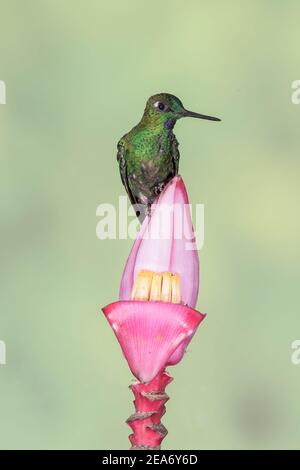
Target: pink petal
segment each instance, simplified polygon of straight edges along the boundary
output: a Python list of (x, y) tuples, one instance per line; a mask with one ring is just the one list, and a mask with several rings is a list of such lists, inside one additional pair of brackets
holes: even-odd
[(144, 235), (148, 225), (148, 217), (146, 217), (137, 236), (127, 260), (123, 273), (120, 286), (119, 297), (120, 300), (128, 300), (131, 298), (131, 294), (134, 282), (134, 268), (136, 260), (137, 255)]
[(146, 383), (150, 381), (168, 364), (174, 363), (173, 353), (177, 363), (182, 359), (187, 344), (195, 333), (196, 329), (205, 316), (199, 312), (183, 305), (161, 302), (119, 301), (106, 306), (103, 311), (115, 334), (121, 346), (124, 355), (132, 372), (139, 381)]
[(185, 186), (181, 177), (177, 176), (172, 179), (158, 198), (157, 203), (152, 206), (151, 216), (145, 219), (140, 231), (129, 256), (123, 274), (120, 289), (119, 300), (129, 300), (135, 278), (141, 270), (160, 272), (168, 271), (181, 274), (181, 290), (183, 303), (192, 307), (196, 307), (199, 285), (199, 261), (189, 208), (189, 202)]
[(173, 245), (171, 271), (175, 273), (179, 273), (181, 277), (181, 291), (183, 302), (195, 309), (197, 302), (199, 287), (199, 260), (195, 237), (189, 207), (189, 202), (187, 192), (183, 181), (179, 176), (177, 186), (177, 190), (175, 196), (175, 201), (176, 207), (180, 207), (184, 208), (182, 212), (184, 220), (184, 239), (178, 239), (174, 238)]

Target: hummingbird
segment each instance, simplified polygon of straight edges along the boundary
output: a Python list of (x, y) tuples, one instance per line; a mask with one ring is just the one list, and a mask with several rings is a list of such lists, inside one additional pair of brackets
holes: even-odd
[(148, 98), (143, 115), (139, 123), (129, 132), (120, 139), (117, 145), (117, 158), (121, 179), (130, 200), (141, 223), (142, 223), (147, 214), (150, 214), (151, 206), (169, 181), (178, 174), (180, 154), (178, 148), (179, 144), (173, 131), (176, 122), (183, 117), (189, 117), (214, 121), (222, 121), (218, 118), (186, 110), (179, 98), (171, 94), (165, 93), (159, 93)]

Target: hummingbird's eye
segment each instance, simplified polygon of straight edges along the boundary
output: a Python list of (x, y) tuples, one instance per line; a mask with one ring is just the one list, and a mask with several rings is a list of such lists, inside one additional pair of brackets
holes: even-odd
[(160, 110), (161, 111), (165, 111), (167, 110), (167, 106), (163, 103), (159, 101), (158, 101), (154, 103), (154, 107)]

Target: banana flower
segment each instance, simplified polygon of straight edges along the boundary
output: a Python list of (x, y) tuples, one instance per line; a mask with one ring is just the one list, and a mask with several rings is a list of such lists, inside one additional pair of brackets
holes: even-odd
[(127, 421), (133, 432), (129, 437), (133, 449), (160, 449), (160, 445), (167, 432), (160, 420), (165, 411), (165, 403), (169, 398), (164, 389), (172, 379), (165, 367), (177, 364), (182, 359), (188, 345), (205, 315), (195, 310), (199, 287), (199, 262), (186, 188), (181, 177), (176, 175), (167, 185), (145, 219), (135, 241), (124, 269), (120, 287), (119, 300), (103, 308), (104, 314), (115, 334), (130, 368), (137, 381), (131, 385), (135, 398), (135, 412)]

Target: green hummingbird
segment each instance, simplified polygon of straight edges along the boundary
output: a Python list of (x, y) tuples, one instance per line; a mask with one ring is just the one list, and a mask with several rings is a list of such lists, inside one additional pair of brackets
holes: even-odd
[(180, 154), (178, 148), (178, 142), (173, 131), (175, 125), (178, 119), (185, 117), (190, 117), (217, 121), (221, 119), (186, 110), (179, 98), (171, 94), (162, 93), (151, 96), (147, 101), (144, 113), (139, 123), (119, 140), (117, 147), (117, 158), (121, 179), (138, 218), (142, 222), (148, 213), (151, 206), (169, 181), (178, 173)]

